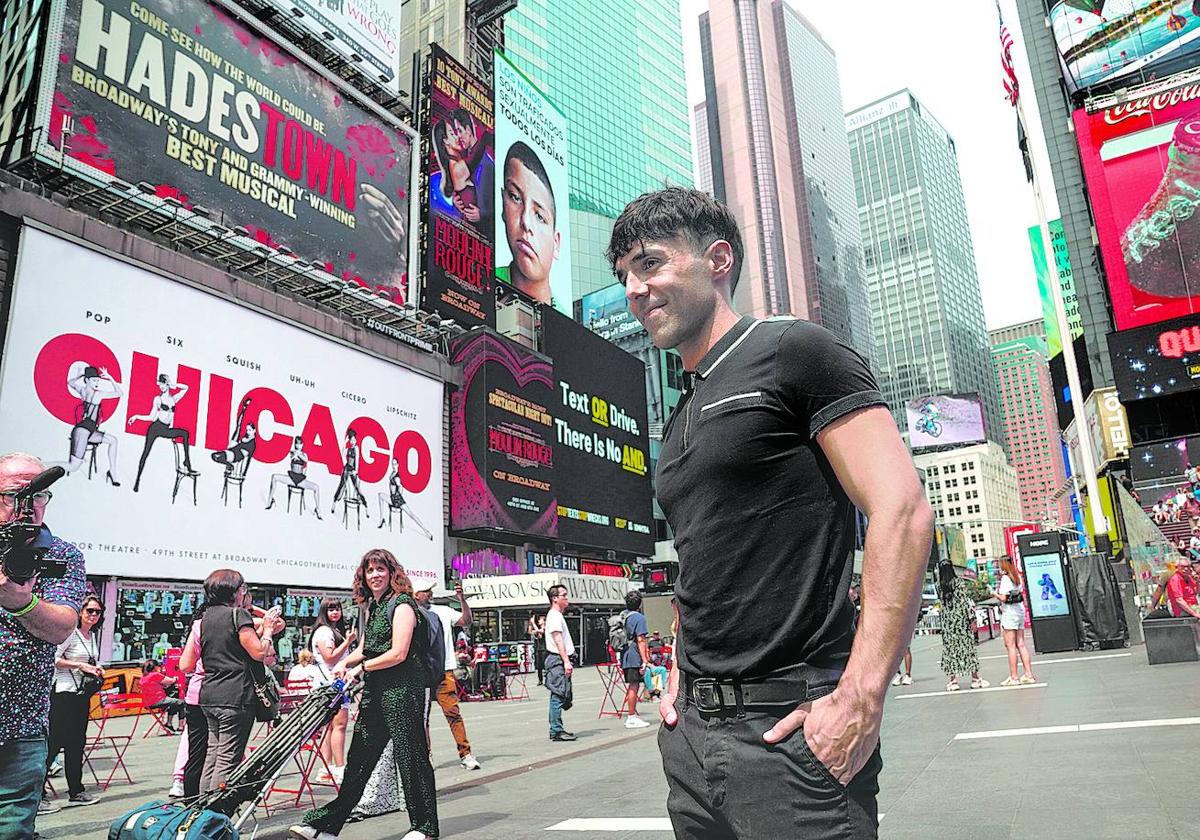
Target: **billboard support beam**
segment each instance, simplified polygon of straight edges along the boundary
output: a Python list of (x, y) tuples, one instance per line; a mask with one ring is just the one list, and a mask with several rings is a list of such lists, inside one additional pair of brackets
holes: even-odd
[[(1095, 532), (1093, 546), (1097, 552), (1109, 557), (1111, 550), (1108, 535), (1108, 522), (1102, 510), (1091, 439), (1091, 430), (1085, 419), (1078, 423), (1081, 467), (1088, 494), (1088, 503)], [(1058, 329), (1062, 338), (1062, 351), (1069, 387), (1076, 406), (1076, 415), (1082, 413), (1081, 402), (1088, 396), (1083, 393), (1073, 342), (1060, 284), (1057, 277), (1049, 277), (1049, 285)], [(1048, 267), (1054, 258), (1053, 244), (1044, 203), (1037, 156), (1031, 153), (1028, 157), (1038, 223)], [(1024, 108), (1024, 98), (1018, 98), (1016, 105), (1017, 117), (1023, 135), (1029, 138)]]

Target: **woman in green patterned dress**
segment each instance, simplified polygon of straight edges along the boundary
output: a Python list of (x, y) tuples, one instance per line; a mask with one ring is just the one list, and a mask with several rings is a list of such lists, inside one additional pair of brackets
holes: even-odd
[(334, 840), (359, 799), (386, 746), (391, 741), (410, 819), (411, 830), (400, 840), (430, 840), (439, 836), (435, 784), (425, 731), (426, 677), (418, 655), (422, 641), (429, 638), (424, 618), (413, 599), (412, 583), (390, 551), (374, 548), (365, 554), (354, 577), (353, 592), (355, 602), (367, 604), (366, 624), (357, 650), (335, 668), (334, 675), (350, 681), (362, 675), (364, 686), (343, 782), (335, 800), (305, 814), (302, 825), (291, 826), (290, 834), (304, 840)]
[(942, 638), (943, 642), (941, 668), (948, 677), (947, 691), (959, 691), (958, 675), (970, 673), (972, 677), (970, 685), (972, 689), (987, 688), (990, 684), (980, 677), (976, 637), (972, 629), (975, 607), (951, 563), (943, 562), (939, 564), (939, 593), (941, 602)]

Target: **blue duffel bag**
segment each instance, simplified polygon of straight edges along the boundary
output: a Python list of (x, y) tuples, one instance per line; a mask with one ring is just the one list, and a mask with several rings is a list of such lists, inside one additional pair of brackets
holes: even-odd
[(108, 835), (109, 840), (238, 840), (239, 834), (228, 817), (209, 810), (197, 810), (178, 803), (156, 800), (129, 811), (111, 824)]

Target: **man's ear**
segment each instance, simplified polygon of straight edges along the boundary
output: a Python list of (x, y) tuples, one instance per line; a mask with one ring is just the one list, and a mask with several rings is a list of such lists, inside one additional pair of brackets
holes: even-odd
[(705, 258), (708, 263), (713, 276), (714, 280), (723, 280), (728, 283), (732, 280), (734, 265), (734, 257), (731, 244), (723, 239), (718, 239), (709, 246), (705, 254)]
[(556, 230), (554, 237), (554, 252), (553, 259), (556, 260), (560, 257), (561, 241), (561, 232)]

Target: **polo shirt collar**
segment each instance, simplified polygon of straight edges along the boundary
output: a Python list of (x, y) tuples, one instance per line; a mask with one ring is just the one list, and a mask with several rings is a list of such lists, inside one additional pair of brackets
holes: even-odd
[(695, 378), (702, 380), (711, 374), (713, 370), (731, 354), (749, 334), (758, 322), (754, 317), (747, 315), (741, 317), (737, 323), (704, 355), (698, 364), (694, 373)]

